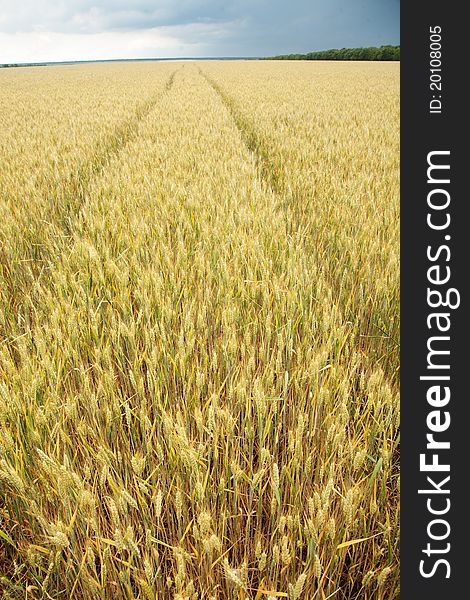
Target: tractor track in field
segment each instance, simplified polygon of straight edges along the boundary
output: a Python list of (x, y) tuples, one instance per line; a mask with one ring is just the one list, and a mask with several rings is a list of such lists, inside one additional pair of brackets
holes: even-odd
[[(73, 234), (75, 220), (86, 200), (92, 183), (119, 154), (128, 144), (137, 138), (140, 123), (146, 119), (162, 97), (172, 89), (176, 73), (180, 69), (175, 69), (168, 78), (162, 89), (137, 106), (132, 115), (118, 125), (102, 145), (95, 147), (95, 152), (91, 152), (93, 159), (85, 162), (73, 171), (65, 178), (57, 180), (44, 198), (45, 204), (43, 220), (30, 223), (29, 258), (23, 261), (10, 262), (8, 257), (0, 255), (0, 269), (4, 263), (9, 268), (4, 271), (8, 273), (6, 289), (6, 302), (16, 310), (21, 301), (29, 292), (37, 280), (47, 278), (51, 265), (55, 263), (59, 253), (67, 247)], [(24, 283), (21, 294), (13, 282), (16, 278)]]
[(247, 148), (254, 156), (261, 179), (268, 185), (275, 194), (282, 194), (283, 190), (283, 185), (276, 171), (275, 166), (264, 148), (257, 134), (250, 125), (239, 110), (233, 100), (222, 88), (215, 80), (210, 77), (199, 68), (199, 73), (207, 82), (217, 94), (232, 118), (240, 134), (243, 141)]
[[(291, 234), (300, 233), (303, 229), (301, 221), (296, 216), (290, 201), (285, 199), (286, 191), (286, 181), (280, 174), (258, 134), (243, 114), (232, 97), (220, 86), (218, 82), (205, 73), (202, 69), (198, 67), (200, 74), (217, 94), (230, 115), (241, 136), (246, 147), (254, 156), (260, 178), (278, 198), (281, 205), (290, 215), (288, 226)], [(329, 270), (324, 273), (335, 297), (340, 297), (344, 286), (343, 275), (333, 271)], [(324, 257), (328, 255), (329, 251), (328, 245), (317, 234), (314, 239), (318, 257)], [(397, 347), (399, 342), (391, 335), (387, 334), (383, 336), (377, 336), (381, 341), (385, 340)], [(291, 200), (302, 201), (294, 192)], [(396, 379), (396, 373), (392, 374), (391, 379)], [(326, 259), (320, 262), (327, 264)], [(344, 303), (348, 304), (347, 296)]]
[[(161, 98), (171, 90), (177, 70), (172, 72), (164, 86), (164, 89), (151, 97), (137, 107), (133, 115), (120, 124), (109, 137), (93, 160), (86, 163), (73, 172), (63, 187), (63, 191), (59, 192), (59, 212), (58, 219), (67, 236), (72, 233), (72, 220), (85, 202), (91, 183), (122, 150), (131, 142), (137, 138), (139, 124), (146, 119)], [(55, 220), (53, 215), (51, 220)]]

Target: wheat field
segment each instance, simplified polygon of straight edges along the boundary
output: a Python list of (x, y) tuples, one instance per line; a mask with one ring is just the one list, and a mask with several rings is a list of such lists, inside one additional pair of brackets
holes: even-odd
[(399, 303), (399, 68), (397, 63), (232, 61), (86, 64), (0, 70), (0, 589), (5, 599), (279, 600), (391, 600), (399, 597)]

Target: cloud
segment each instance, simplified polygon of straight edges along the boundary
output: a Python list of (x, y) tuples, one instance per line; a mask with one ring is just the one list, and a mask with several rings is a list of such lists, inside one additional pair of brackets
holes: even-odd
[(238, 12), (235, 8), (238, 2), (223, 2), (212, 0), (180, 0), (176, 2), (172, 0), (137, 0), (131, 1), (113, 0), (70, 0), (66, 1), (40, 0), (24, 0), (20, 3), (0, 1), (0, 11), (2, 15), (1, 28), (2, 32), (23, 33), (41, 30), (72, 33), (95, 33), (112, 30), (124, 30), (151, 29), (164, 26), (179, 25), (201, 22), (224, 22)]
[[(188, 55), (201, 56), (253, 56), (308, 51), (336, 47), (399, 43), (399, 0), (263, 0), (0, 0), (0, 62), (25, 61), (86, 59), (90, 58), (153, 57)], [(39, 34), (47, 34), (49, 42)]]
[[(222, 40), (230, 37), (232, 24), (195, 23), (184, 25), (145, 29), (134, 31), (103, 31), (91, 33), (71, 33), (42, 31), (11, 33), (0, 33), (0, 63), (27, 62), (47, 62), (57, 60), (65, 61), (82, 60), (155, 57), (165, 58), (176, 57), (206, 57), (212, 46)], [(56, 54), (59, 47), (60, 55)]]

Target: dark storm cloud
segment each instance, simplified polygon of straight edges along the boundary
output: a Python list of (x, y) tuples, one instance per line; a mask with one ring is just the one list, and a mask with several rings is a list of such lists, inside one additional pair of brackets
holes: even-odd
[(0, 3), (1, 12), (0, 23), (1, 32), (50, 31), (76, 33), (84, 32), (89, 33), (118, 30), (148, 29), (162, 26), (183, 25), (196, 22), (219, 21), (226, 19), (227, 15), (237, 13), (230, 7), (237, 2), (228, 3), (208, 0), (204, 1), (186, 0), (160, 0), (156, 1), (144, 0), (125, 1), (121, 0), (71, 0), (55, 2), (51, 0), (24, 0), (20, 3), (8, 2)]
[(399, 43), (399, 0), (393, 0), (274, 0), (178, 0), (126, 0), (24, 0), (17, 2), (2, 0), (0, 4), (0, 34), (22, 34), (44, 32), (74, 35), (135, 32), (160, 29), (167, 33), (174, 30), (178, 38), (189, 45), (201, 42), (201, 35), (207, 34), (201, 49), (209, 55), (260, 55), (306, 51), (336, 47), (374, 45)]

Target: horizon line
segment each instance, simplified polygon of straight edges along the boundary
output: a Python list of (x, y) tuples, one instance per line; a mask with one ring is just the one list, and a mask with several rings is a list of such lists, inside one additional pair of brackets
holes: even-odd
[(67, 60), (58, 60), (31, 62), (8, 62), (0, 63), (0, 67), (41, 66), (90, 63), (107, 62), (126, 62), (149, 61), (161, 61), (208, 60), (257, 60), (263, 58), (262, 56), (218, 56), (196, 57), (191, 57), (155, 57), (135, 58), (89, 59)]

